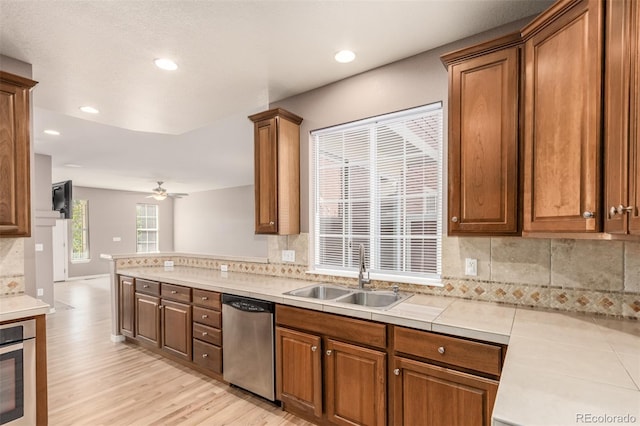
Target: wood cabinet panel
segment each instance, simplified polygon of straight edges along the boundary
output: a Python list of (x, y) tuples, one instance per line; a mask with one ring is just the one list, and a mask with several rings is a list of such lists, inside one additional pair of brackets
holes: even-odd
[(394, 347), (395, 351), (465, 368), (498, 376), (501, 372), (503, 356), (503, 351), (501, 346), (478, 342), (400, 327), (394, 327)]
[(276, 312), (276, 324), (283, 325), (316, 333), (352, 342), (383, 349), (386, 347), (387, 336), (385, 324), (377, 323), (351, 318), (288, 306), (278, 305)]
[(491, 422), (491, 415), (497, 391), (498, 382), (460, 372), (395, 356), (394, 363), (395, 374), (394, 383), (394, 424), (398, 426), (405, 425), (438, 426), (489, 426)]
[(632, 0), (631, 17), (631, 90), (630, 114), (632, 126), (630, 130), (631, 136), (629, 144), (630, 159), (629, 168), (629, 190), (628, 188), (629, 197), (628, 206), (634, 208), (628, 213), (629, 219), (628, 232), (640, 237), (640, 123), (637, 121), (640, 116), (640, 3)]
[(195, 339), (193, 341), (193, 362), (197, 365), (218, 374), (222, 374), (222, 364), (223, 366), (222, 352), (221, 348), (199, 340)]
[(120, 329), (121, 334), (128, 337), (135, 337), (135, 282), (134, 278), (120, 276), (119, 279), (119, 310), (118, 308)]
[(217, 292), (210, 291), (198, 289), (193, 289), (193, 305), (200, 306), (216, 310), (221, 310), (221, 294)]
[(381, 352), (329, 339), (326, 348), (326, 399), (328, 420), (333, 423), (345, 425), (386, 425), (386, 354)]
[(322, 386), (321, 359), (322, 349), (320, 337), (309, 334), (286, 329), (281, 327), (276, 327), (276, 398), (312, 416), (320, 418), (323, 412), (322, 397)]
[(168, 299), (176, 301), (188, 303), (191, 302), (191, 288), (177, 285), (162, 283), (161, 286), (161, 297), (164, 299)]
[(254, 143), (255, 165), (255, 192), (256, 202), (255, 221), (256, 233), (277, 233), (277, 189), (278, 185), (277, 160), (277, 126), (275, 117), (255, 123), (255, 138)]
[(192, 325), (191, 306), (186, 304), (170, 301), (162, 298), (162, 349), (174, 355), (189, 360), (192, 358)]
[(144, 279), (136, 278), (135, 283), (136, 292), (141, 293), (157, 296), (160, 296), (160, 283), (153, 281), (146, 280)]
[(525, 38), (524, 194), (524, 232), (594, 232), (600, 230), (604, 212), (599, 211), (601, 198), (600, 137), (602, 62), (602, 37), (603, 13), (602, 2), (595, 0), (559, 1), (522, 31)]
[(160, 347), (161, 340), (160, 321), (160, 301), (159, 297), (136, 293), (135, 296), (135, 314), (136, 322), (135, 333), (138, 340), (152, 345), (156, 347)]
[[(476, 51), (470, 59), (459, 60), (449, 66), (449, 235), (505, 235), (518, 233), (519, 106), (519, 49), (517, 45), (479, 56)], [(510, 45), (519, 41), (519, 36), (496, 41)], [(492, 44), (483, 46), (488, 49), (496, 49)], [(450, 53), (447, 60), (453, 60)]]
[(208, 309), (200, 307), (194, 306), (193, 309), (193, 320), (199, 323), (212, 327), (217, 328), (221, 328), (222, 321), (222, 317), (221, 312)]
[(221, 346), (222, 344), (222, 330), (194, 322), (193, 325), (193, 338), (201, 340), (214, 345)]
[(5, 72), (0, 71), (0, 237), (29, 237), (31, 233), (30, 156), (30, 90), (38, 83), (31, 80)]

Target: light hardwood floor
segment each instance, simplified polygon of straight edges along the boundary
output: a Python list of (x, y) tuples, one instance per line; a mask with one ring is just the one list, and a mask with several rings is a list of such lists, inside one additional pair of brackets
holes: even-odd
[(105, 278), (55, 283), (56, 313), (47, 316), (48, 350), (49, 425), (59, 425), (217, 425), (311, 425), (306, 422), (248, 393), (216, 381), (139, 347), (110, 341), (109, 278)]

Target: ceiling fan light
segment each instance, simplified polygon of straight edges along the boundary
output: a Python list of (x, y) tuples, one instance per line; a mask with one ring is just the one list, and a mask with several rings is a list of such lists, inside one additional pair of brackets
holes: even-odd
[(161, 201), (167, 198), (167, 194), (163, 193), (158, 193), (160, 194), (156, 194), (152, 195), (153, 198), (158, 201)]

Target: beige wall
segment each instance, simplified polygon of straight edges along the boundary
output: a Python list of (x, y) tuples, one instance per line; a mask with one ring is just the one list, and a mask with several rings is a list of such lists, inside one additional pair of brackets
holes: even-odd
[[(89, 276), (109, 273), (109, 262), (99, 258), (101, 254), (119, 254), (136, 252), (136, 203), (158, 204), (159, 208), (159, 235), (160, 251), (169, 252), (174, 250), (173, 230), (174, 224), (173, 205), (174, 201), (171, 197), (161, 201), (157, 201), (141, 193), (73, 186), (73, 198), (77, 200), (88, 200), (89, 220), (89, 239), (90, 261), (85, 263), (69, 263), (68, 274), (70, 278), (84, 276)], [(120, 237), (121, 241), (117, 242), (112, 241), (114, 237)], [(71, 223), (67, 228), (71, 233)]]

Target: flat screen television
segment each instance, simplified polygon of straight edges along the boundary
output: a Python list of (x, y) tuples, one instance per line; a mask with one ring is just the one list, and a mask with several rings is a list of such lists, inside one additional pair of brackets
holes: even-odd
[(72, 183), (71, 179), (66, 181), (52, 184), (52, 210), (60, 212), (61, 218), (68, 219), (72, 219)]

